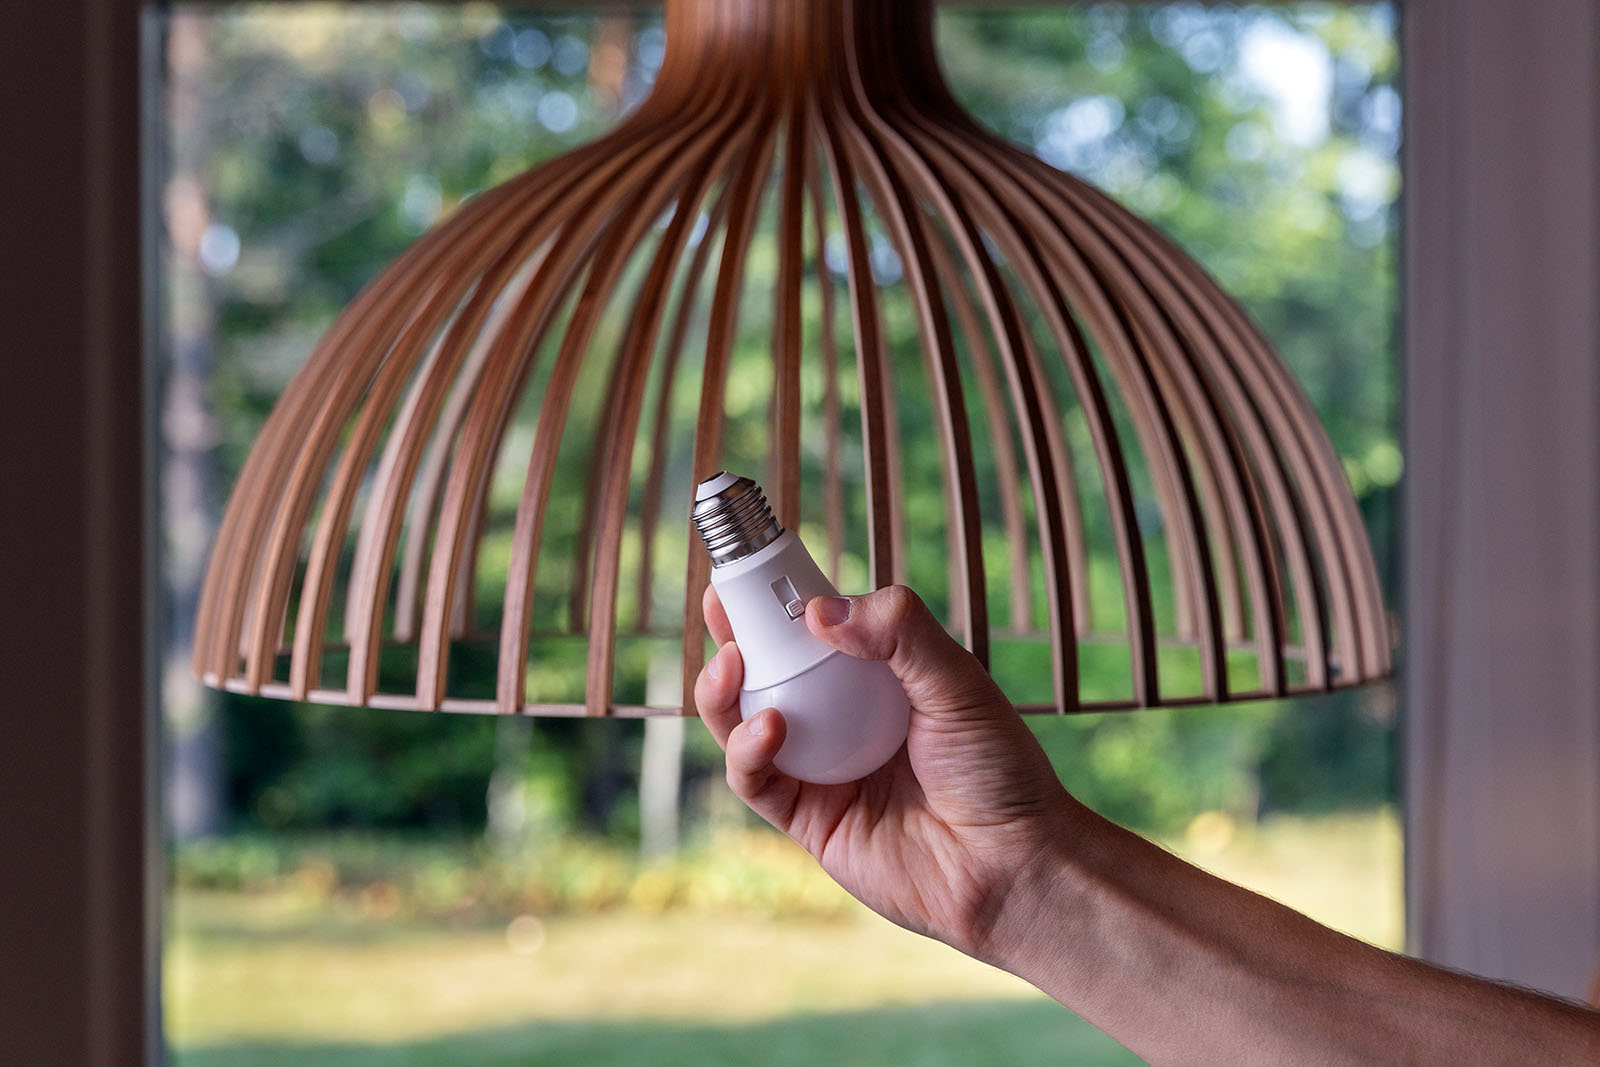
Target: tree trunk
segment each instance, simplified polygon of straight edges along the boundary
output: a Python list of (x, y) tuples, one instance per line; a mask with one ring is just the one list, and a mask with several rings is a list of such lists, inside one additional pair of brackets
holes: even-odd
[(163, 552), (164, 642), (162, 682), (166, 815), (173, 838), (182, 841), (219, 832), (225, 823), (217, 696), (194, 678), (189, 667), (194, 620), (206, 547), (213, 539), (212, 500), (216, 482), (216, 426), (210, 403), (215, 328), (214, 293), (201, 265), (201, 249), (212, 223), (205, 193), (205, 173), (212, 120), (203, 92), (210, 65), (204, 42), (206, 28), (202, 19), (193, 17), (169, 21), (166, 147), (162, 200), (169, 243), (163, 278), (165, 379), (161, 397), (160, 432), (163, 445), (160, 476)]
[[(685, 724), (682, 716), (672, 715), (645, 720), (639, 787), (641, 837), (640, 844), (641, 856), (646, 860), (674, 853), (678, 846)], [(647, 684), (647, 702), (653, 704), (673, 704), (679, 697), (679, 665), (675, 655), (665, 655), (653, 659)]]

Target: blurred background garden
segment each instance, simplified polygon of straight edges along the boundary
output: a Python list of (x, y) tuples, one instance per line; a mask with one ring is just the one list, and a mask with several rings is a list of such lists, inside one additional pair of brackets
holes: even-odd
[[(321, 707), (209, 693), (189, 677), (190, 628), (199, 576), (227, 491), (271, 405), (338, 310), (398, 252), (464, 199), (595, 135), (646, 95), (666, 44), (655, 9), (299, 4), (175, 5), (161, 17), (160, 219), (165, 801), (170, 841), (163, 998), (169, 1044), (178, 1064), (813, 1063), (1129, 1063), (1129, 1054), (1020, 982), (876, 919), (836, 888), (801, 851), (748, 815), (723, 786), (720, 753), (694, 720), (532, 720)], [(1171, 234), (1253, 313), (1311, 396), (1337, 448), (1365, 516), (1392, 605), (1397, 507), (1396, 216), (1400, 119), (1393, 8), (1386, 4), (1205, 4), (947, 5), (938, 18), (939, 51), (955, 92), (989, 127), (1104, 188)], [(1403, 942), (1392, 688), (1240, 707), (1029, 719), (1070, 789), (1086, 803), (1196, 861), (1375, 943)], [(906, 448), (908, 507), (943, 512), (935, 448)], [(1009, 693), (1032, 683), (1037, 659), (1019, 644), (996, 658)], [(926, 593), (939, 606), (940, 545), (928, 544)], [(758, 362), (768, 338), (757, 321), (738, 342)], [(864, 551), (844, 567), (864, 587)], [(650, 689), (648, 659), (632, 684)], [(887, 247), (874, 270), (894, 274)]]

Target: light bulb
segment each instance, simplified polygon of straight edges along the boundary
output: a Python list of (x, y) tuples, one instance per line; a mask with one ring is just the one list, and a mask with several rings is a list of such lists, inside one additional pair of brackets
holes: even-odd
[(859, 659), (838, 651), (811, 634), (804, 620), (806, 602), (816, 596), (838, 596), (794, 531), (784, 530), (776, 521), (758, 484), (723, 471), (698, 485), (692, 517), (713, 560), (711, 583), (721, 599), (743, 658), (744, 678), (740, 698), (741, 717), (746, 720), (769, 706), (783, 713), (788, 734), (774, 761), (779, 770), (805, 782), (832, 784), (854, 781), (880, 768), (906, 741), (910, 704), (898, 679), (885, 662)]

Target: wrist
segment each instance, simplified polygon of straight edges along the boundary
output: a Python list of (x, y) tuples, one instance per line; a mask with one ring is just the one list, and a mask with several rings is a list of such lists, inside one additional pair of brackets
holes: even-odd
[(1102, 819), (1070, 797), (1066, 809), (1048, 834), (1044, 835), (1027, 862), (1017, 868), (992, 913), (993, 918), (968, 953), (1038, 985), (1041, 974), (1059, 974), (1064, 966), (1071, 966), (1068, 946), (1081, 943), (1087, 926), (1093, 884), (1085, 857), (1094, 850)]

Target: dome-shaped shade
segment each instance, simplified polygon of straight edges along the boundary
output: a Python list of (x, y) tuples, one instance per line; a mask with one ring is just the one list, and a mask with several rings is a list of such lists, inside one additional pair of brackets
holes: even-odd
[[(1024, 706), (1070, 711), (1256, 698), (1359, 684), (1389, 672), (1389, 631), (1361, 521), (1336, 457), (1302, 392), (1238, 306), (1164, 236), (1096, 190), (984, 132), (955, 105), (936, 70), (928, 4), (878, 0), (668, 1), (668, 52), (652, 96), (610, 134), (469, 201), (387, 268), (336, 321), (268, 419), (236, 485), (210, 563), (196, 627), (196, 668), (211, 685), (300, 699), (425, 709), (632, 714), (686, 704), (706, 646), (700, 603), (710, 562), (687, 534), (688, 492), (710, 472), (761, 463), (778, 520), (809, 538), (836, 580), (913, 581), (986, 663), (996, 640), (1048, 648), (1049, 694)], [(659, 685), (665, 635), (675, 681)]]

